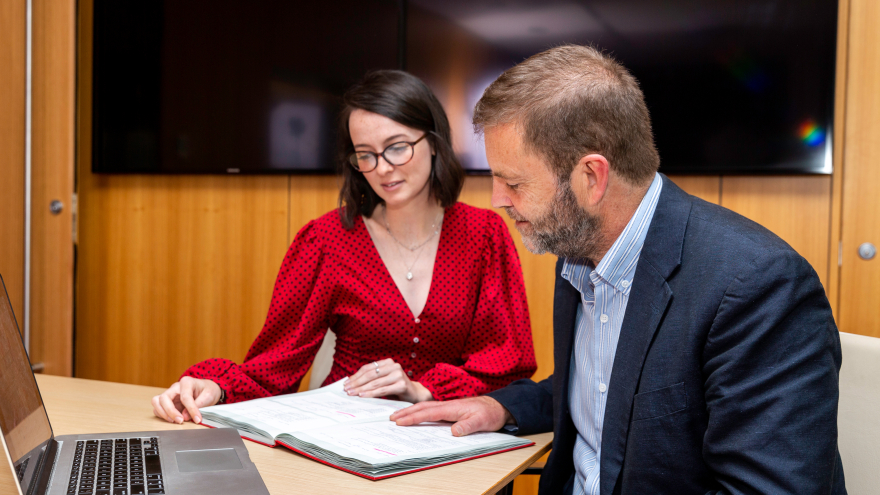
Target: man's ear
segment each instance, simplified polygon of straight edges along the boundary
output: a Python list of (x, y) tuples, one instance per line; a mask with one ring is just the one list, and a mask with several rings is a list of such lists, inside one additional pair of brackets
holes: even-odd
[(593, 207), (600, 203), (605, 196), (608, 186), (610, 170), (608, 161), (605, 157), (599, 154), (591, 154), (582, 157), (572, 171), (571, 178), (572, 189), (580, 204), (585, 207)]

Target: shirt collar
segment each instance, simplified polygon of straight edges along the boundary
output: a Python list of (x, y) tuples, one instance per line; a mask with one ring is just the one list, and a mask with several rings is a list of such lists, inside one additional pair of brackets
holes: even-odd
[[(585, 291), (592, 292), (592, 287), (601, 280), (623, 293), (628, 293), (631, 287), (632, 277), (650, 224), (653, 217), (662, 187), (662, 181), (659, 174), (655, 173), (652, 183), (629, 222), (595, 269), (584, 259), (566, 259), (563, 265), (561, 276), (572, 284), (582, 295)], [(584, 286), (589, 276), (589, 288)]]

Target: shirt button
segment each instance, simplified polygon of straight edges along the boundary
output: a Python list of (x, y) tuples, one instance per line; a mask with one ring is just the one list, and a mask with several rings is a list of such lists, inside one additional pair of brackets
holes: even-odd
[(421, 323), (420, 322), (420, 319), (419, 318), (415, 318), (414, 322), (417, 324)]
[(410, 377), (412, 377), (413, 373), (411, 370), (409, 371), (407, 371), (407, 375)]
[(602, 323), (607, 323), (608, 321), (608, 317), (606, 314), (602, 314), (600, 317), (601, 324)]
[(626, 280), (624, 280), (621, 282), (621, 286), (624, 288), (627, 288), (630, 284), (630, 282)]
[(414, 337), (413, 340), (414, 343), (419, 343), (419, 339), (418, 337)]
[(411, 358), (416, 358), (417, 356), (417, 355), (414, 351), (411, 355)]
[(600, 383), (599, 387), (599, 391), (602, 393), (606, 392), (607, 388), (607, 387), (604, 383)]

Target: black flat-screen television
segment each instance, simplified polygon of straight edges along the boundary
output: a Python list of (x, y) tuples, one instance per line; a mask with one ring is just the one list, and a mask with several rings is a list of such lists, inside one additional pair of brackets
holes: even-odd
[(426, 81), (444, 105), (453, 127), (453, 145), (469, 172), (488, 172), (482, 143), (471, 127), (472, 108), (488, 84), (507, 68), (540, 51), (564, 43), (591, 44), (617, 58), (635, 74), (645, 94), (661, 159), (661, 171), (678, 174), (829, 174), (831, 166), (837, 15), (837, 0), (519, 0), (513, 3), (484, 0), (334, 0), (323, 2), (193, 0), (124, 2), (95, 0), (93, 99), (93, 171), (115, 173), (336, 173), (341, 165), (336, 157), (336, 127), (341, 93), (370, 69), (404, 68)]

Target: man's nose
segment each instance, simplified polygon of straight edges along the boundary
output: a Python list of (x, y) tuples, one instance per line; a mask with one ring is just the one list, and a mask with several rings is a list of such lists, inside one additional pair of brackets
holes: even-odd
[(506, 185), (500, 184), (498, 180), (493, 180), (492, 191), (491, 203), (494, 208), (500, 208), (513, 205), (506, 193)]

